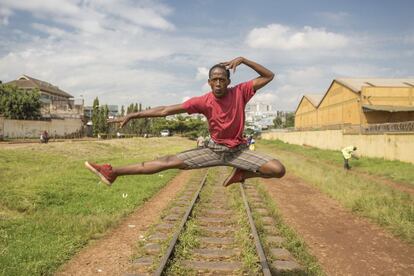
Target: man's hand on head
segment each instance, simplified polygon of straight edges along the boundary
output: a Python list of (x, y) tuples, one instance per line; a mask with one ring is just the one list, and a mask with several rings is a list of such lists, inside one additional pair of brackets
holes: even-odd
[(238, 57), (230, 61), (224, 62), (219, 63), (227, 67), (227, 69), (232, 70), (233, 70), (233, 74), (235, 73), (236, 69), (236, 67), (243, 63), (244, 59), (243, 57)]

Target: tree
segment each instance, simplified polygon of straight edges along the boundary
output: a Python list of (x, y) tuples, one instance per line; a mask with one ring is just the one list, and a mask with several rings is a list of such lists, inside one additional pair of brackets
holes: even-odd
[(283, 126), (283, 122), (282, 120), (279, 116), (277, 117), (273, 120), (273, 125), (274, 123), (275, 128), (282, 128)]
[(101, 115), (101, 129), (100, 129), (102, 133), (108, 133), (109, 127), (109, 125), (107, 121), (108, 119), (109, 114), (109, 110), (108, 105), (106, 105), (101, 108), (100, 117)]
[(286, 121), (285, 126), (286, 128), (290, 127), (294, 127), (295, 116), (294, 112), (289, 112), (287, 113), (286, 114)]
[(122, 117), (125, 116), (125, 112), (124, 105), (122, 105), (121, 108), (121, 115)]
[(38, 89), (32, 90), (27, 90), (21, 89), (16, 86), (6, 85), (0, 84), (0, 111), (6, 118), (15, 119), (32, 120), (41, 118), (41, 114), (40, 110), (41, 106), (40, 99), (40, 94)]
[(96, 136), (98, 135), (100, 126), (100, 114), (99, 101), (98, 97), (96, 97), (93, 102), (92, 120), (93, 128), (93, 135)]

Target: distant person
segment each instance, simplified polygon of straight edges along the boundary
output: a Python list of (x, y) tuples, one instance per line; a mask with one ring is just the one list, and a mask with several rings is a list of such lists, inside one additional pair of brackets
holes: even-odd
[(199, 148), (201, 148), (205, 146), (205, 140), (203, 136), (199, 136), (196, 141), (198, 149)]
[(250, 146), (252, 138), (253, 138), (252, 135), (249, 135), (247, 138), (247, 145)]
[(255, 151), (255, 139), (252, 137), (251, 137), (249, 146), (249, 150), (254, 151)]
[(43, 143), (48, 143), (49, 137), (49, 135), (47, 131), (45, 130), (41, 133), (40, 138), (40, 142)]
[(349, 161), (351, 158), (360, 159), (354, 154), (357, 149), (357, 147), (353, 146), (349, 146), (344, 148), (343, 147), (342, 152), (341, 150), (344, 160), (344, 167), (346, 170), (350, 170), (351, 168), (349, 164)]
[[(144, 174), (152, 174), (169, 169), (193, 169), (216, 166), (230, 166), (234, 168), (232, 172), (223, 183), (224, 186), (243, 181), (248, 178), (256, 177), (271, 178), (279, 178), (284, 176), (285, 168), (281, 162), (271, 156), (260, 153), (249, 151), (243, 135), (245, 123), (245, 107), (248, 101), (255, 95), (256, 91), (263, 87), (273, 79), (274, 75), (271, 71), (259, 64), (242, 57), (238, 57), (230, 61), (214, 65), (209, 71), (208, 83), (212, 91), (200, 96), (191, 98), (183, 103), (174, 105), (158, 107), (134, 113), (130, 113), (120, 121), (123, 128), (132, 118), (162, 117), (186, 112), (190, 114), (198, 113), (204, 115), (207, 119), (211, 138), (207, 146), (186, 151), (173, 155), (162, 157), (156, 160), (114, 168), (109, 164), (100, 165), (85, 162), (85, 166), (100, 177), (102, 181), (110, 185), (115, 181), (118, 176)], [(230, 68), (234, 72), (241, 63), (254, 70), (259, 76), (247, 82), (241, 83), (233, 87), (228, 87), (230, 83)]]

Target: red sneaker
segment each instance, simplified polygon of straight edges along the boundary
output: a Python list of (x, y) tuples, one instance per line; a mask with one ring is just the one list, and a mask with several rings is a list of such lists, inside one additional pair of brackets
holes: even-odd
[(238, 168), (234, 168), (230, 175), (229, 175), (223, 183), (223, 186), (226, 187), (234, 183), (238, 183), (239, 182), (243, 183), (245, 179), (244, 178), (244, 172), (246, 171)]
[(90, 163), (87, 161), (85, 161), (85, 165), (87, 169), (99, 176), (101, 180), (109, 186), (111, 186), (117, 177), (113, 172), (112, 167), (110, 164), (98, 165), (99, 164)]

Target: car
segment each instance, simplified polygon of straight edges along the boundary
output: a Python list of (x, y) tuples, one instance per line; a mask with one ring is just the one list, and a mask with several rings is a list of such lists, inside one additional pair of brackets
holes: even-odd
[(163, 130), (160, 132), (160, 134), (162, 137), (170, 136), (170, 131), (167, 129)]

